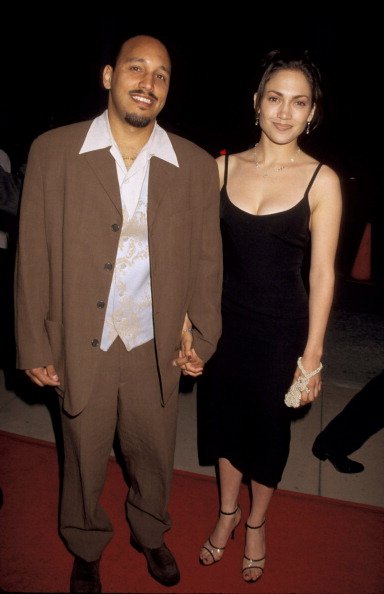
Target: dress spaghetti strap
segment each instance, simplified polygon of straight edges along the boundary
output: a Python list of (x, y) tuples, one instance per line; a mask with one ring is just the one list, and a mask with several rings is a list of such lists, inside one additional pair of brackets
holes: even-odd
[(308, 185), (304, 195), (307, 195), (309, 192), (312, 186), (319, 171), (323, 164), (321, 163), (319, 163), (316, 168)]
[(223, 188), (226, 188), (228, 175), (228, 165), (229, 155), (227, 154), (225, 154), (225, 162), (224, 175), (224, 179)]

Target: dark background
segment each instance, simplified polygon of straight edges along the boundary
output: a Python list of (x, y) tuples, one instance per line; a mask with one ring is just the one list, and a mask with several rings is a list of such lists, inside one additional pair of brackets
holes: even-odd
[[(197, 8), (191, 13), (191, 5), (184, 5), (184, 14), (173, 11), (172, 18), (176, 24), (171, 27), (165, 14), (156, 17), (149, 5), (140, 6), (139, 15), (124, 17), (124, 12), (105, 15), (106, 7), (97, 15), (65, 5), (52, 5), (53, 14), (32, 9), (14, 9), (9, 19), (2, 20), (1, 50), (3, 59), (2, 90), (0, 97), (2, 142), (11, 143), (13, 150), (26, 148), (36, 134), (51, 127), (95, 116), (106, 106), (106, 96), (99, 83), (99, 74), (115, 41), (125, 39), (134, 34), (147, 33), (159, 37), (170, 49), (173, 65), (173, 74), (168, 102), (160, 117), (162, 125), (167, 125), (213, 152), (225, 147), (236, 150), (245, 148), (254, 141), (252, 97), (258, 83), (259, 65), (265, 52), (276, 47), (309, 48), (322, 73), (325, 98), (325, 119), (312, 146), (326, 154), (328, 161), (337, 162), (342, 166), (365, 161), (368, 156), (363, 144), (371, 127), (381, 123), (371, 111), (379, 106), (377, 82), (378, 75), (380, 31), (376, 31), (375, 12), (366, 17), (360, 10), (354, 15), (350, 8), (347, 17), (300, 15), (299, 8), (271, 6), (268, 15), (262, 15), (258, 10), (237, 12), (234, 8), (224, 10), (222, 5), (206, 3), (206, 7), (223, 12), (208, 22)], [(134, 12), (130, 5), (116, 5), (127, 6), (127, 13)]]
[[(167, 103), (159, 118), (160, 125), (194, 141), (216, 157), (222, 148), (231, 152), (246, 149), (255, 143), (257, 130), (254, 125), (253, 94), (257, 86), (261, 58), (270, 49), (289, 46), (309, 49), (322, 74), (325, 99), (325, 116), (321, 127), (303, 139), (303, 148), (336, 169), (343, 181), (344, 211), (338, 265), (340, 272), (348, 276), (366, 222), (372, 222), (373, 260), (373, 281), (383, 282), (384, 227), (383, 216), (382, 150), (376, 146), (376, 136), (380, 141), (383, 127), (381, 78), (382, 60), (380, 20), (378, 14), (366, 5), (355, 12), (348, 4), (339, 17), (323, 6), (310, 14), (307, 5), (290, 3), (263, 5), (263, 11), (256, 6), (239, 4), (226, 7), (218, 2), (204, 5), (182, 4), (173, 9), (159, 4), (155, 13), (152, 5), (115, 3), (101, 8), (52, 4), (52, 11), (39, 10), (39, 6), (10, 8), (2, 23), (1, 52), (3, 65), (0, 99), (0, 146), (10, 155), (14, 169), (25, 162), (30, 144), (35, 136), (53, 127), (94, 117), (105, 108), (107, 98), (99, 83), (101, 67), (107, 62), (115, 41), (141, 33), (155, 35), (167, 45), (173, 62), (171, 88)], [(214, 16), (207, 17), (208, 7)]]

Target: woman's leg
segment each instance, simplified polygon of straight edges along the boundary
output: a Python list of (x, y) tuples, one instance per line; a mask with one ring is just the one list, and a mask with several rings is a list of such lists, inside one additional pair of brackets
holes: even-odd
[(240, 521), (241, 515), (241, 511), (238, 507), (238, 496), (242, 477), (242, 473), (235, 468), (226, 458), (219, 458), (219, 464), (220, 496), (220, 511), (218, 520), (214, 529), (209, 538), (204, 545), (200, 552), (200, 560), (205, 565), (209, 565), (220, 560), (223, 555), (223, 551), (232, 532)]
[(245, 581), (255, 581), (262, 575), (265, 562), (265, 519), (268, 507), (275, 488), (268, 487), (252, 480), (251, 482), (252, 492), (252, 503), (250, 513), (246, 525), (246, 529), (245, 548), (243, 562), (243, 577)]

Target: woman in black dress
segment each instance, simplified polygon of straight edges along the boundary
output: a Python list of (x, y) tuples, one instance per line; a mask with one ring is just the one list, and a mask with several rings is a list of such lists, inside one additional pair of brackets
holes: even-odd
[[(262, 575), (265, 562), (265, 517), (274, 490), (281, 479), (289, 453), (292, 398), (297, 397), (301, 406), (315, 401), (321, 388), (320, 370), (324, 338), (334, 292), (334, 265), (341, 215), (341, 193), (338, 175), (327, 165), (322, 164), (299, 148), (298, 137), (318, 124), (320, 116), (321, 89), (318, 70), (306, 55), (292, 57), (275, 50), (269, 54), (263, 76), (254, 99), (256, 123), (261, 129), (260, 141), (250, 150), (217, 159), (221, 183), (221, 223), (223, 244), (224, 272), (222, 303), (223, 329), (216, 353), (207, 364), (198, 385), (199, 427), (199, 457), (202, 464), (218, 464), (220, 484), (220, 513), (214, 529), (200, 551), (200, 563), (210, 565), (220, 560), (229, 537), (241, 520), (241, 511), (238, 505), (239, 488), (244, 477), (251, 481), (252, 501), (246, 521), (245, 544), (242, 572), (245, 582), (254, 582)], [(303, 259), (310, 239), (309, 292), (303, 281)]]

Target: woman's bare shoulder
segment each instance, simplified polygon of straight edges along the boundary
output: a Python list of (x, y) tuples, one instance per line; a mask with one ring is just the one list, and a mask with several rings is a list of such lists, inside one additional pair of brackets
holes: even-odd
[(326, 188), (335, 190), (339, 190), (340, 186), (340, 178), (337, 172), (333, 168), (326, 164), (322, 164), (317, 177), (315, 186), (319, 189)]
[(336, 207), (339, 208), (342, 199), (341, 184), (339, 176), (333, 168), (325, 164), (324, 163), (320, 169), (310, 192), (312, 208), (322, 205), (327, 208), (331, 208), (332, 210)]
[[(331, 187), (337, 188), (340, 184), (340, 179), (338, 173), (332, 168), (328, 165), (321, 162), (321, 167), (320, 168), (317, 175), (314, 183), (314, 187), (320, 188)], [(303, 163), (309, 168), (309, 172), (312, 168), (316, 168), (320, 163), (317, 159), (310, 155), (306, 153), (302, 153), (303, 157)]]
[(247, 162), (251, 159), (252, 155), (250, 149), (245, 151), (231, 154), (227, 156), (225, 155), (221, 155), (218, 157), (216, 159), (219, 169), (224, 168), (226, 156), (228, 159), (228, 167), (230, 168), (240, 164), (243, 162)]
[[(253, 155), (252, 148), (238, 153), (235, 153), (228, 155), (228, 172), (233, 175), (245, 164), (253, 160)], [(226, 155), (220, 155), (216, 160), (218, 165), (221, 183), (221, 185), (223, 184), (225, 164)]]
[(220, 156), (216, 158), (216, 160), (219, 172), (220, 183), (220, 187), (222, 187), (224, 182), (225, 161), (225, 155), (220, 155)]

